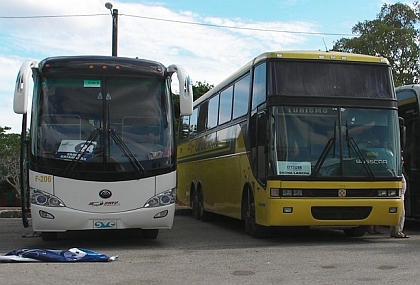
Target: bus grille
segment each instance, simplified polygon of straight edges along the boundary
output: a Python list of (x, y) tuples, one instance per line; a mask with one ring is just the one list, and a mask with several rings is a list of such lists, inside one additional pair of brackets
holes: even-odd
[(358, 207), (335, 207), (321, 206), (311, 207), (311, 212), (314, 219), (320, 220), (359, 220), (367, 218), (371, 212), (372, 208), (368, 206)]
[[(338, 197), (339, 189), (304, 189), (302, 192), (302, 196), (305, 197)], [(346, 197), (377, 197), (377, 189), (346, 189)]]

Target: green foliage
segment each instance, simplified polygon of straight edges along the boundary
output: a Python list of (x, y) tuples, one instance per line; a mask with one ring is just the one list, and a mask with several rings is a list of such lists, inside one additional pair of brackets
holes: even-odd
[(0, 185), (4, 185), (5, 183), (14, 188), (18, 196), (20, 194), (19, 173), (20, 169), (19, 165), (20, 153), (20, 134), (11, 133), (11, 134), (6, 133), (6, 131), (11, 129), (8, 127), (0, 127)]
[[(211, 85), (205, 82), (204, 83), (200, 82), (196, 82), (196, 84), (192, 86), (193, 92), (193, 99), (194, 101), (200, 97), (208, 91), (214, 87), (214, 85)], [(177, 94), (172, 94), (172, 96), (174, 103), (175, 126), (175, 131), (179, 130), (178, 129), (180, 116), (180, 108), (179, 95)], [(176, 131), (176, 136), (179, 133), (177, 132)]]
[(214, 87), (214, 85), (210, 85), (209, 83), (203, 82), (205, 83), (199, 82), (197, 82), (195, 86), (194, 84), (193, 87), (194, 101), (203, 95)]
[(355, 25), (352, 29), (352, 34), (358, 34), (359, 36), (350, 39), (346, 38), (339, 39), (334, 45), (333, 50), (347, 52), (371, 55), (382, 56), (387, 58), (392, 66), (394, 81), (396, 86), (419, 82), (419, 72), (418, 61), (420, 54), (420, 49), (418, 43), (419, 31), (415, 25), (419, 23), (418, 2), (414, 3), (415, 9), (405, 4), (399, 3), (391, 5), (384, 4), (380, 12), (375, 20), (360, 22)]

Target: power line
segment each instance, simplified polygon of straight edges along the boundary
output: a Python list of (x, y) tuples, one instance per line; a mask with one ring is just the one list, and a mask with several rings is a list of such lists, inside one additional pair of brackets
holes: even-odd
[(359, 36), (354, 34), (336, 33), (313, 32), (302, 32), (296, 31), (278, 30), (270, 29), (256, 28), (242, 27), (222, 25), (210, 24), (191, 22), (182, 21), (176, 20), (171, 20), (158, 18), (141, 16), (125, 14), (121, 14), (119, 15), (124, 15), (128, 17), (133, 17), (152, 20), (160, 21), (164, 21), (168, 22), (185, 24), (205, 26), (221, 28), (235, 29), (242, 30), (260, 31), (265, 32), (289, 33), (294, 34), (301, 34), (318, 35), (341, 36)]
[[(220, 25), (203, 23), (183, 21), (177, 20), (173, 20), (151, 17), (142, 16), (126, 14), (119, 14), (119, 16), (124, 16), (149, 20), (160, 21), (192, 25), (204, 26), (211, 27), (232, 29), (253, 31), (264, 32), (286, 33), (293, 34), (320, 35), (329, 36), (346, 36), (353, 37), (360, 36), (356, 34), (338, 33), (316, 32), (309, 32), (291, 31), (285, 30), (265, 29), (261, 28), (241, 27), (236, 26)], [(62, 18), (83, 17), (106, 16), (110, 14), (80, 14), (78, 15), (51, 15), (29, 16), (0, 16), (0, 19), (31, 19), (54, 18)]]
[(81, 17), (102, 16), (105, 15), (109, 16), (109, 12), (108, 14), (88, 14), (70, 15), (49, 15), (31, 16), (0, 16), (0, 19), (31, 19), (50, 18), (62, 18)]

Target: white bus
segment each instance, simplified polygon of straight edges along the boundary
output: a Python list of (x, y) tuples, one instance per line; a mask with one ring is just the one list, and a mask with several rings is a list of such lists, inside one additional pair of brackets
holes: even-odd
[[(167, 68), (158, 62), (140, 59), (100, 56), (70, 56), (47, 58), (41, 61), (25, 61), (18, 74), (14, 95), (14, 113), (22, 114), (21, 177), (22, 218), (25, 228), (30, 226), (45, 240), (55, 240), (59, 232), (75, 230), (140, 229), (145, 238), (155, 239), (160, 229), (170, 229), (173, 224), (176, 195), (176, 174), (174, 128), (174, 115), (171, 88), (171, 76), (177, 72), (180, 90), (180, 112), (187, 115), (192, 113), (192, 88), (189, 76), (181, 66), (172, 65)], [(33, 89), (32, 107), (27, 120), (29, 96)]]

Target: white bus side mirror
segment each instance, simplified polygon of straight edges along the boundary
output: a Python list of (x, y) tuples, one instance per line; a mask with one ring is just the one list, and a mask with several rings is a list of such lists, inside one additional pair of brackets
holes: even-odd
[(28, 110), (28, 101), (31, 94), (30, 84), (32, 79), (32, 67), (35, 67), (37, 64), (37, 62), (33, 60), (26, 60), (22, 65), (17, 76), (15, 87), (14, 94), (13, 108), (15, 113), (20, 114), (26, 114)]
[(182, 66), (178, 65), (170, 65), (168, 68), (168, 73), (172, 75), (176, 71), (179, 82), (180, 110), (180, 116), (188, 116), (192, 114), (193, 102), (193, 95), (191, 79), (186, 71)]

